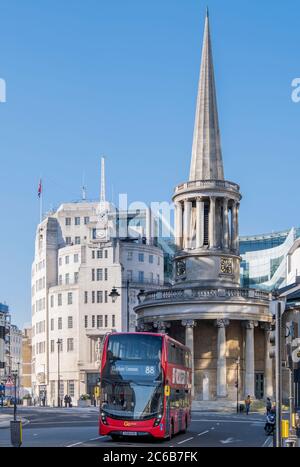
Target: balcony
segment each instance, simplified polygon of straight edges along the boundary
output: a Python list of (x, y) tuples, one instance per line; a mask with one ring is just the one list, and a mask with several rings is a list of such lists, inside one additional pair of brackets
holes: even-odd
[(218, 189), (229, 191), (236, 193), (239, 192), (240, 188), (239, 185), (232, 182), (220, 180), (198, 180), (196, 181), (192, 181), (188, 182), (178, 185), (175, 189), (175, 195), (180, 194), (181, 192), (197, 190)]

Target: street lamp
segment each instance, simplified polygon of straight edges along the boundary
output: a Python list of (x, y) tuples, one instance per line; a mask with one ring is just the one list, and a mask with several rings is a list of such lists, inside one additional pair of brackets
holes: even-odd
[(17, 369), (12, 371), (12, 375), (14, 378), (14, 421), (16, 421), (17, 408), (16, 399), (17, 393), (16, 389), (18, 373)]
[(58, 380), (57, 395), (58, 407), (60, 407), (60, 352), (62, 341), (62, 339), (58, 339), (56, 343), (57, 343), (58, 355)]
[(114, 286), (111, 291), (109, 295), (111, 297), (112, 301), (112, 303), (115, 303), (118, 297), (120, 297), (120, 294), (117, 289), (126, 289), (127, 293), (127, 332), (129, 332), (129, 285), (130, 281), (128, 279), (126, 282), (126, 286), (116, 287)]

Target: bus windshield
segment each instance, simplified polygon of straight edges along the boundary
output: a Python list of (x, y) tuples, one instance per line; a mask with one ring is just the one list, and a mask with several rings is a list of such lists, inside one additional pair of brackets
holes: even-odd
[(162, 410), (163, 400), (162, 370), (161, 366), (162, 340), (161, 336), (131, 334), (121, 335), (116, 335), (109, 336), (106, 358), (106, 362), (102, 372), (101, 384), (102, 388), (102, 409), (107, 415), (115, 418), (141, 420), (153, 417)]

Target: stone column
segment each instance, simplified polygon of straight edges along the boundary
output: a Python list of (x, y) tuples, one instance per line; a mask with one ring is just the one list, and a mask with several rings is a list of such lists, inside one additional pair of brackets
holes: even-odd
[(238, 252), (239, 250), (239, 205), (240, 207), (239, 203), (236, 203), (235, 214), (235, 218), (236, 230), (235, 235), (236, 233), (235, 242), (235, 248)]
[(182, 203), (180, 202), (176, 202), (175, 205), (175, 240), (177, 248), (181, 249), (182, 248), (182, 244), (183, 224), (183, 210)]
[(249, 395), (253, 398), (255, 398), (255, 365), (254, 342), (254, 327), (258, 324), (253, 321), (246, 321), (244, 325), (246, 329), (245, 352), (245, 398)]
[(226, 328), (229, 324), (229, 320), (225, 319), (219, 319), (221, 320), (216, 320), (215, 324), (218, 329), (217, 344), (217, 354), (218, 358), (217, 363), (217, 397), (227, 397), (227, 377), (226, 354)]
[(231, 226), (231, 249), (235, 251), (238, 249), (238, 229), (239, 231), (238, 222), (238, 203), (236, 202), (235, 201), (232, 207)]
[(197, 198), (196, 205), (196, 248), (198, 249), (204, 246), (204, 203), (201, 198)]
[(151, 208), (148, 207), (146, 211), (146, 239), (147, 245), (151, 245), (152, 240), (151, 223)]
[(184, 237), (183, 235), (184, 241), (184, 249), (189, 249), (190, 245), (191, 216), (192, 204), (190, 201), (186, 200), (185, 202), (184, 200)]
[(223, 200), (223, 244), (225, 249), (228, 249), (229, 247), (229, 228), (228, 209), (228, 200), (229, 199), (225, 198)]
[(261, 327), (264, 331), (265, 339), (265, 364), (264, 387), (264, 396), (267, 397), (273, 398), (273, 364), (272, 360), (269, 356), (270, 347), (269, 336), (270, 338), (271, 325), (268, 323), (261, 323)]
[(194, 397), (194, 345), (194, 328), (196, 324), (196, 322), (192, 320), (183, 320), (181, 325), (185, 326), (185, 345), (190, 348), (191, 352), (192, 360), (192, 390), (191, 388), (192, 397)]
[(216, 198), (214, 197), (210, 197), (210, 201), (209, 218), (209, 248), (215, 248), (215, 214), (216, 202)]

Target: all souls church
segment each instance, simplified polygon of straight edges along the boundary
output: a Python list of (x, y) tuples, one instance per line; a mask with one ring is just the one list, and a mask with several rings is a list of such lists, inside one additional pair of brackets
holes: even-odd
[(136, 310), (139, 330), (164, 332), (189, 346), (193, 355), (193, 395), (196, 400), (236, 400), (237, 394), (236, 381), (239, 380), (239, 398), (249, 395), (253, 398), (261, 399), (273, 395), (273, 371), (268, 349), (270, 325), (272, 318), (269, 308), (270, 299), (269, 294), (262, 291), (240, 287), (239, 222), (239, 210), (241, 199), (240, 187), (236, 183), (225, 180), (221, 146), (209, 21), (208, 12), (206, 16), (192, 151), (189, 180), (175, 187), (173, 198), (175, 209), (175, 238), (177, 250), (173, 262), (174, 286), (141, 294)]

